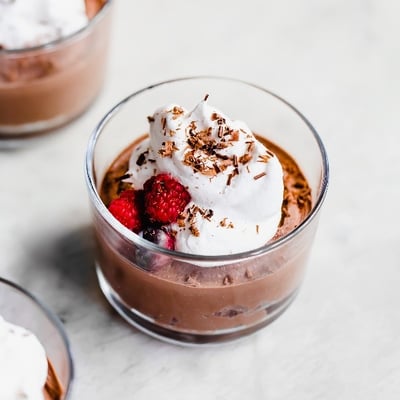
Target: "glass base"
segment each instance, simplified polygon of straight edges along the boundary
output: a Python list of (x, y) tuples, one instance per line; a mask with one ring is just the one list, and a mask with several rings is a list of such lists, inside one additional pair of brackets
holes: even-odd
[(234, 328), (204, 333), (198, 333), (173, 330), (157, 324), (154, 320), (132, 308), (125, 303), (109, 284), (101, 270), (98, 264), (96, 264), (96, 270), (100, 287), (107, 300), (116, 311), (130, 324), (139, 330), (155, 338), (169, 343), (187, 346), (195, 346), (214, 345), (228, 342), (242, 338), (251, 334), (270, 324), (282, 314), (290, 305), (298, 293), (298, 289), (282, 300), (271, 304), (265, 308), (266, 318), (256, 324), (251, 326), (239, 326)]
[(62, 115), (53, 118), (49, 120), (39, 121), (17, 125), (0, 125), (0, 137), (9, 138), (21, 137), (21, 138), (35, 134), (35, 133), (44, 132), (48, 130), (53, 129), (64, 124), (69, 121), (71, 117), (66, 115)]

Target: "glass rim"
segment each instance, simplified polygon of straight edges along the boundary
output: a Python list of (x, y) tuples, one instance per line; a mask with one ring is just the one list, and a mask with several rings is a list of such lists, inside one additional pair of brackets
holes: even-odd
[[(265, 254), (289, 242), (301, 232), (314, 220), (324, 201), (327, 192), (329, 177), (329, 164), (326, 151), (322, 141), (317, 132), (311, 124), (296, 108), (283, 98), (267, 89), (255, 84), (239, 79), (234, 78), (210, 75), (200, 75), (198, 76), (191, 76), (166, 80), (150, 85), (134, 92), (126, 97), (109, 110), (95, 127), (90, 136), (86, 151), (85, 164), (85, 176), (90, 198), (93, 202), (96, 208), (108, 224), (120, 234), (132, 242), (145, 248), (150, 251), (169, 256), (181, 261), (192, 262), (196, 261), (203, 262), (222, 263), (243, 261), (249, 259)], [(225, 81), (252, 87), (265, 93), (277, 99), (297, 114), (309, 129), (317, 144), (320, 152), (322, 164), (322, 176), (318, 196), (310, 212), (304, 220), (296, 227), (288, 233), (280, 238), (272, 242), (248, 251), (223, 255), (203, 255), (186, 253), (173, 250), (168, 250), (141, 237), (137, 234), (127, 228), (114, 218), (102, 201), (96, 188), (95, 182), (93, 161), (96, 144), (105, 126), (119, 110), (135, 97), (147, 91), (157, 87), (183, 81), (199, 80), (204, 79)]]
[(102, 7), (96, 15), (88, 21), (88, 23), (80, 29), (60, 38), (35, 46), (20, 48), (9, 49), (1, 48), (0, 51), (0, 55), (21, 55), (25, 53), (36, 52), (42, 50), (52, 50), (58, 47), (73, 41), (73, 40), (77, 39), (88, 31), (92, 29), (97, 22), (103, 18), (110, 6), (113, 0), (106, 0)]
[[(67, 360), (70, 373), (68, 385), (65, 389), (64, 398), (66, 400), (71, 393), (72, 387), (72, 383), (74, 379), (74, 367), (71, 348), (69, 340), (67, 336), (64, 328), (59, 318), (41, 301), (35, 296), (27, 290), (14, 282), (4, 278), (0, 277), (0, 284), (10, 287), (14, 289), (30, 299), (33, 303), (37, 305), (39, 308), (57, 329), (60, 335), (65, 346), (68, 358)], [(42, 342), (42, 346), (45, 347), (43, 343)]]

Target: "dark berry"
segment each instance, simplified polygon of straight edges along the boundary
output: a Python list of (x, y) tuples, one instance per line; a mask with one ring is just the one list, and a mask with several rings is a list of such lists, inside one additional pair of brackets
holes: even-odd
[(175, 239), (173, 235), (169, 232), (161, 228), (147, 227), (142, 233), (143, 238), (162, 247), (170, 250), (174, 250), (175, 244)]

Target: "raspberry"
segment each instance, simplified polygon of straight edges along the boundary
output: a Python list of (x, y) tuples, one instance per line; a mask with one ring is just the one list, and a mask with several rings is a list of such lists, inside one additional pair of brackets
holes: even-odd
[(176, 221), (179, 215), (185, 208), (191, 199), (190, 195), (183, 185), (182, 185), (174, 178), (168, 174), (162, 173), (148, 179), (144, 185), (144, 199), (145, 211), (148, 216), (150, 221), (163, 224), (171, 223)]
[(108, 207), (109, 210), (114, 217), (126, 227), (131, 230), (137, 233), (141, 230), (143, 225), (141, 216), (143, 211), (143, 195), (142, 191), (126, 190), (121, 193), (119, 198), (112, 200)]
[(175, 240), (171, 233), (163, 229), (148, 227), (142, 233), (143, 238), (152, 242), (159, 245), (160, 246), (170, 250), (174, 250), (175, 244)]

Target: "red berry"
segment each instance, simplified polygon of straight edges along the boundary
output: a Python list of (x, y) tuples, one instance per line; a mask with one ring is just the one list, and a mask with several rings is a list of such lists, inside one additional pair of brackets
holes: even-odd
[(160, 246), (170, 250), (174, 250), (175, 246), (175, 239), (171, 233), (163, 229), (159, 229), (150, 227), (147, 227), (142, 233), (143, 238), (152, 242), (159, 245)]
[(119, 198), (112, 200), (108, 208), (112, 215), (127, 228), (137, 233), (142, 229), (142, 216), (143, 208), (142, 191), (126, 190), (121, 193)]
[(125, 190), (121, 192), (119, 196), (121, 198), (125, 198), (134, 201), (134, 198), (138, 195), (140, 191), (136, 191), (132, 189), (128, 190)]
[(144, 199), (145, 211), (151, 221), (157, 223), (166, 224), (171, 223), (176, 221), (179, 215), (185, 208), (191, 198), (185, 187), (169, 174), (162, 173), (152, 177), (144, 183)]

